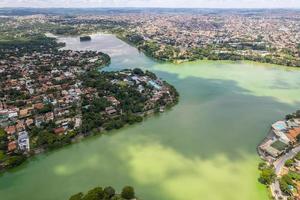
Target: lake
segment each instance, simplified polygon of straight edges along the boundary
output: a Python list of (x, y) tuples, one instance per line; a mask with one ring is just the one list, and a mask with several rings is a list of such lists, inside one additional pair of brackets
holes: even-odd
[(86, 42), (80, 42), (78, 37), (67, 37), (58, 39), (67, 43), (65, 49), (82, 50), (98, 50), (109, 54), (112, 59), (112, 64), (104, 70), (115, 70), (137, 67), (153, 71), (162, 78), (175, 86), (180, 94), (179, 104), (162, 114), (148, 118), (141, 123), (99, 136), (90, 137), (81, 142), (45, 154), (39, 155), (31, 159), (23, 165), (0, 176), (0, 199), (7, 200), (27, 199), (34, 200), (67, 200), (70, 195), (82, 191), (86, 191), (96, 186), (113, 186), (119, 190), (125, 185), (134, 185), (138, 197), (145, 200), (197, 200), (201, 199), (210, 200), (268, 200), (268, 194), (266, 188), (257, 182), (258, 174), (257, 165), (260, 160), (256, 152), (256, 145), (266, 136), (271, 123), (300, 108), (300, 69), (248, 62), (210, 61), (201, 61), (179, 64), (159, 63), (147, 57), (136, 49), (118, 39), (114, 35), (98, 34), (92, 36), (92, 41)]

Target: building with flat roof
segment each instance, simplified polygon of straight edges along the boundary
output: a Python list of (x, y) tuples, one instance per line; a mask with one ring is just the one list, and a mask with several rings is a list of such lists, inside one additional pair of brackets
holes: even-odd
[(29, 139), (28, 132), (26, 131), (21, 131), (23, 132), (19, 132), (18, 135), (18, 145), (20, 150), (25, 151), (29, 151), (30, 149)]

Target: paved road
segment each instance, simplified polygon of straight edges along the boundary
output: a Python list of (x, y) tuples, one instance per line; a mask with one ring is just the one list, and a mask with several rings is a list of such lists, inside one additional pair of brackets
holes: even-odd
[(280, 188), (279, 182), (277, 179), (275, 182), (270, 185), (270, 187), (272, 194), (275, 198), (275, 200), (278, 200), (280, 195), (282, 198), (282, 200), (287, 200), (287, 197), (283, 195)]
[[(273, 163), (275, 168), (275, 172), (277, 176), (279, 176), (281, 172), (282, 168), (283, 168), (286, 161), (292, 158), (299, 152), (300, 152), (300, 146), (293, 148), (289, 153), (288, 153), (282, 156)], [(282, 194), (279, 184), (279, 182), (276, 178), (276, 181), (270, 185), (270, 187), (272, 194), (275, 198), (275, 200), (279, 200), (280, 195), (282, 198), (282, 200), (287, 200), (287, 197)]]
[(273, 163), (275, 168), (275, 171), (276, 175), (279, 175), (286, 161), (292, 158), (299, 152), (300, 152), (300, 146), (299, 146), (293, 149), (288, 153), (284, 155), (278, 159)]

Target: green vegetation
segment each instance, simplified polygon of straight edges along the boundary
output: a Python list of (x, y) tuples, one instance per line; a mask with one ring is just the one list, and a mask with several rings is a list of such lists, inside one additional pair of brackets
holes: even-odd
[(258, 169), (261, 170), (266, 169), (268, 166), (269, 165), (265, 162), (260, 162), (258, 166)]
[[(119, 38), (132, 44), (136, 46), (140, 50), (150, 57), (154, 58), (161, 61), (174, 62), (202, 60), (204, 59), (211, 60), (231, 60), (235, 61), (240, 60), (246, 60), (265, 63), (269, 63), (288, 66), (300, 66), (300, 60), (296, 57), (293, 56), (293, 52), (285, 51), (281, 52), (280, 54), (272, 49), (268, 49), (264, 44), (255, 43), (251, 42), (241, 42), (237, 47), (233, 47), (229, 44), (225, 43), (221, 44), (211, 44), (204, 47), (188, 48), (182, 51), (171, 42), (168, 44), (161, 44), (154, 40), (146, 40), (141, 36), (137, 34), (133, 33), (128, 33), (124, 30), (120, 30), (122, 31), (118, 34)], [(270, 54), (263, 56), (258, 53), (244, 54), (239, 52), (247, 50), (248, 51), (268, 51)]]
[(125, 199), (131, 199), (135, 198), (135, 195), (134, 188), (130, 186), (125, 186), (122, 190), (121, 197)]
[(290, 159), (286, 161), (285, 164), (286, 167), (290, 167), (294, 164), (294, 160), (292, 159)]
[(5, 166), (7, 168), (12, 168), (19, 165), (25, 161), (26, 160), (26, 156), (22, 155), (21, 153), (17, 151), (13, 153), (11, 153), (8, 157), (7, 152), (7, 148), (8, 142), (5, 131), (1, 128), (0, 129), (0, 169)]
[(297, 110), (295, 113), (286, 115), (286, 118), (287, 120), (295, 118), (300, 118), (300, 110)]
[[(137, 89), (137, 85), (134, 85), (123, 82), (128, 76), (122, 73), (108, 72), (101, 72), (94, 70), (80, 76), (85, 88), (94, 88), (98, 95), (91, 98), (83, 98), (82, 115), (82, 119), (83, 123), (80, 131), (87, 134), (101, 126), (107, 130), (118, 129), (127, 124), (133, 124), (137, 122), (141, 122), (143, 119), (142, 114), (147, 111), (152, 110), (159, 109), (160, 106), (170, 106), (177, 102), (178, 98), (178, 94), (175, 88), (164, 82), (164, 83), (169, 89), (170, 94), (174, 97), (174, 101), (170, 101), (164, 96), (152, 107), (146, 108), (145, 105), (151, 96), (152, 88), (146, 84), (142, 84), (145, 90), (142, 94)], [(131, 71), (134, 75), (145, 75), (156, 80), (156, 75), (148, 71), (144, 72), (138, 68)], [(119, 105), (114, 105), (102, 96), (112, 96), (119, 100)], [(105, 109), (112, 106), (115, 110), (117, 114), (112, 116), (107, 114)], [(131, 72), (130, 70), (124, 70), (125, 74), (127, 72)], [(111, 81), (116, 81), (119, 83), (115, 84)]]
[(275, 181), (276, 176), (274, 168), (271, 166), (266, 165), (268, 164), (261, 164), (260, 163), (259, 168), (261, 171), (259, 179), (259, 182), (263, 183), (261, 184), (269, 185)]
[(102, 187), (97, 187), (88, 191), (85, 195), (82, 193), (81, 192), (73, 195), (68, 199), (71, 200), (125, 200), (133, 199), (137, 198), (135, 196), (134, 188), (130, 186), (126, 186), (122, 189), (122, 193), (120, 194), (116, 194), (115, 190), (113, 187), (109, 186), (102, 189)]
[(281, 190), (287, 195), (292, 195), (294, 190), (296, 190), (296, 181), (300, 181), (300, 174), (296, 172), (290, 171), (289, 173), (281, 177), (281, 179), (279, 181)]
[(300, 161), (300, 152), (296, 154), (295, 159), (296, 159)]
[(32, 35), (27, 34), (29, 35), (24, 35), (20, 37), (16, 38), (12, 36), (2, 37), (2, 39), (0, 35), (0, 59), (6, 58), (5, 57), (7, 52), (9, 51), (13, 51), (15, 52), (15, 56), (22, 56), (27, 53), (30, 53), (36, 51), (43, 51), (47, 49), (55, 48), (63, 46), (63, 44), (57, 44), (55, 39), (53, 38), (46, 37), (45, 35), (41, 34), (30, 34)]

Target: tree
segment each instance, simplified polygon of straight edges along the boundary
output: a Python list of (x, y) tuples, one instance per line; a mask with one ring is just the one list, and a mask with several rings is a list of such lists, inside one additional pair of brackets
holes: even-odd
[(135, 68), (134, 70), (133, 68), (133, 73), (137, 75), (144, 75), (144, 72), (139, 68)]
[(283, 175), (279, 182), (281, 190), (282, 190), (282, 192), (288, 195), (291, 195), (292, 193), (291, 187), (293, 187), (296, 185), (293, 182), (292, 178), (288, 175), (284, 175), (284, 177)]
[(295, 157), (295, 159), (300, 160), (300, 152), (298, 152)]
[(6, 164), (8, 167), (9, 168), (15, 167), (23, 163), (26, 159), (26, 157), (22, 155), (14, 155), (16, 156), (12, 156), (7, 159)]
[(258, 166), (258, 169), (261, 170), (262, 170), (268, 167), (266, 162), (260, 162)]
[(4, 129), (0, 128), (0, 139), (4, 139), (2, 138), (6, 137), (6, 133), (5, 133)]
[(286, 161), (285, 164), (286, 167), (290, 167), (294, 164), (294, 160), (292, 159), (290, 159)]
[(83, 200), (100, 200), (104, 198), (104, 192), (102, 188), (103, 187), (97, 187), (91, 190), (84, 196)]
[(275, 172), (273, 168), (269, 167), (270, 168), (266, 168), (262, 170), (260, 175), (259, 180), (262, 184), (269, 185), (275, 180), (276, 176)]
[(81, 193), (78, 193), (70, 197), (69, 200), (82, 200), (83, 196), (84, 196), (83, 193), (79, 192)]
[(121, 196), (123, 197), (121, 198), (127, 199), (131, 199), (135, 198), (135, 195), (134, 188), (130, 186), (125, 186), (122, 190)]
[(108, 199), (112, 198), (115, 194), (115, 189), (113, 187), (109, 186), (107, 187), (105, 187), (104, 190), (104, 195), (106, 199)]
[(0, 127), (0, 150), (1, 150), (5, 151), (7, 147), (7, 141), (8, 143), (6, 132), (2, 129)]
[(0, 162), (5, 160), (7, 156), (6, 155), (4, 151), (0, 150)]

